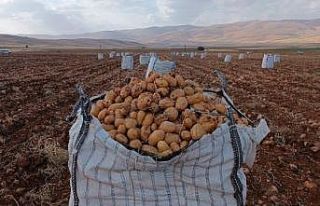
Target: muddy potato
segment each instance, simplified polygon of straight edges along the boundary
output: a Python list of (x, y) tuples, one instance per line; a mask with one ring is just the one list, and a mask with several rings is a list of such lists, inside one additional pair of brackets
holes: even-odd
[(115, 115), (107, 115), (106, 117), (105, 115), (104, 122), (106, 124), (113, 124), (115, 120)]
[(127, 129), (126, 128), (124, 124), (120, 124), (122, 125), (119, 125), (117, 129), (118, 133), (125, 134), (126, 134)]
[(159, 103), (159, 102), (161, 99), (161, 95), (158, 93), (154, 93), (153, 95), (153, 99), (152, 97), (154, 103)]
[(123, 101), (123, 100), (121, 96), (117, 96), (115, 99), (115, 103), (122, 103)]
[(149, 145), (155, 146), (159, 141), (164, 140), (165, 136), (165, 132), (161, 130), (156, 130), (152, 132), (149, 137), (148, 140)]
[(188, 102), (186, 98), (184, 97), (181, 97), (177, 98), (175, 106), (177, 110), (181, 111), (185, 110), (188, 106)]
[(148, 141), (148, 137), (149, 137), (152, 131), (151, 132), (151, 127), (149, 126), (142, 126), (140, 131), (141, 141), (142, 139), (145, 143), (146, 142)]
[(162, 97), (166, 97), (169, 93), (169, 90), (166, 88), (159, 88), (155, 90), (157, 91), (156, 92), (160, 94)]
[(111, 100), (109, 101), (114, 102), (117, 96), (118, 95), (114, 92), (116, 91), (110, 90), (112, 91), (107, 92), (105, 96), (104, 100)]
[(119, 126), (119, 125), (123, 124), (124, 126), (125, 120), (124, 118), (116, 118), (114, 122), (114, 126), (118, 128)]
[(185, 130), (181, 132), (181, 137), (183, 140), (187, 140), (187, 141), (191, 140), (192, 136), (191, 138), (191, 133), (189, 131)]
[(153, 99), (153, 97), (151, 93), (142, 93), (138, 98), (137, 106), (139, 110), (144, 110), (150, 107)]
[(133, 97), (131, 96), (129, 96), (124, 99), (124, 103), (131, 104), (131, 103), (133, 99)]
[(215, 104), (215, 108), (218, 112), (222, 114), (226, 114), (227, 112), (226, 106), (223, 104)]
[(185, 140), (180, 143), (180, 148), (181, 150), (186, 148), (189, 144), (189, 143), (190, 142)]
[(178, 117), (179, 114), (177, 109), (174, 107), (171, 107), (167, 108), (164, 112), (164, 113), (168, 118), (170, 121), (175, 121)]
[(144, 144), (143, 146), (142, 144), (141, 150), (147, 153), (154, 154), (158, 154), (158, 149), (155, 147), (150, 145)]
[(115, 139), (119, 142), (123, 144), (128, 144), (128, 139), (125, 135), (121, 134), (117, 134), (115, 137)]
[(194, 104), (199, 103), (204, 101), (204, 97), (203, 94), (199, 93), (197, 93), (191, 96), (187, 96), (187, 100), (189, 104)]
[(170, 87), (176, 87), (177, 85), (177, 80), (169, 74), (165, 74), (164, 76), (163, 74), (163, 79), (165, 79), (168, 83)]
[(191, 118), (185, 118), (183, 122), (183, 126), (184, 126), (188, 129), (192, 128), (193, 124), (193, 122)]
[(136, 128), (137, 124), (137, 120), (135, 119), (130, 118), (126, 118), (125, 121), (125, 127), (128, 129), (132, 128)]
[(126, 97), (130, 96), (131, 90), (130, 86), (127, 85), (123, 87), (122, 88), (120, 92), (120, 96), (123, 98), (127, 98)]
[(133, 99), (131, 102), (130, 106), (130, 110), (133, 111), (137, 111), (138, 109), (137, 102), (138, 104), (138, 99)]
[(203, 93), (203, 88), (199, 87), (196, 87), (195, 90), (196, 93)]
[(115, 129), (114, 125), (108, 124), (102, 124), (102, 128), (107, 131), (110, 131)]
[(177, 82), (178, 85), (182, 88), (184, 88), (186, 85), (184, 78), (180, 75), (176, 75), (175, 78)]
[(176, 152), (180, 150), (180, 147), (178, 143), (174, 142), (173, 141), (170, 145), (171, 150), (174, 152)]
[(197, 140), (201, 138), (201, 137), (207, 133), (205, 130), (201, 125), (202, 124), (196, 124), (192, 127), (191, 132), (191, 136), (193, 140)]
[(130, 140), (137, 139), (140, 137), (139, 132), (140, 131), (136, 128), (130, 128), (127, 132), (127, 136)]
[(129, 117), (133, 119), (137, 119), (137, 116), (138, 112), (134, 111), (130, 113), (129, 116)]
[(161, 152), (165, 151), (170, 149), (170, 146), (164, 141), (159, 141), (157, 144), (158, 151)]
[(142, 146), (142, 144), (140, 140), (136, 139), (132, 140), (131, 140), (129, 144), (130, 147), (135, 149), (140, 150)]
[(159, 125), (163, 122), (168, 120), (168, 118), (166, 114), (157, 114), (154, 119), (154, 122), (158, 125)]
[(98, 119), (101, 121), (103, 121), (106, 116), (108, 112), (108, 109), (105, 108), (101, 110), (98, 115)]
[(141, 125), (146, 115), (146, 112), (140, 110), (137, 114), (137, 121), (138, 125)]
[(146, 78), (146, 82), (149, 83), (153, 83), (157, 77), (158, 78), (160, 75), (157, 73), (153, 73), (149, 75), (150, 76)]
[(95, 105), (96, 106), (99, 108), (100, 108), (101, 111), (105, 106), (103, 102), (103, 100), (98, 100)]
[(182, 114), (183, 119), (189, 118), (194, 122), (198, 121), (197, 120), (197, 117), (195, 113), (196, 112), (194, 112), (189, 109), (187, 109), (183, 111)]
[(165, 79), (161, 78), (157, 78), (155, 81), (156, 86), (159, 88), (166, 88), (170, 85), (169, 84)]
[(180, 143), (180, 138), (178, 134), (172, 133), (166, 133), (165, 139), (165, 143), (166, 141), (169, 145), (170, 144), (173, 142)]
[(160, 99), (159, 104), (160, 108), (165, 109), (170, 107), (174, 107), (175, 106), (175, 102), (171, 99), (169, 98), (165, 98), (161, 100)]
[(99, 117), (98, 116), (101, 110), (101, 108), (95, 105), (92, 105), (91, 107), (90, 114), (95, 117)]
[(152, 102), (150, 107), (150, 111), (153, 113), (158, 113), (160, 110), (160, 108), (158, 104), (153, 102)]
[(143, 126), (150, 126), (153, 122), (154, 118), (152, 113), (147, 113), (142, 123)]
[(158, 127), (156, 123), (153, 123), (151, 126), (151, 130), (153, 131), (157, 130)]
[(183, 89), (177, 89), (173, 90), (170, 94), (170, 98), (175, 100), (176, 99), (180, 97), (184, 97), (185, 95), (185, 93)]
[(206, 132), (207, 133), (212, 133), (217, 127), (217, 122), (213, 121), (209, 122), (206, 122), (200, 123), (203, 128)]
[(186, 86), (184, 89), (185, 94), (186, 96), (190, 96), (194, 95), (195, 92), (193, 88), (189, 86)]
[(109, 135), (113, 138), (115, 138), (116, 134), (117, 136), (118, 131), (116, 130), (110, 130), (112, 131), (108, 131)]
[(155, 92), (156, 88), (155, 84), (153, 83), (147, 83), (147, 88), (145, 89), (149, 92), (153, 92), (151, 93)]
[(205, 103), (204, 102), (200, 102), (200, 103), (193, 104), (192, 106), (195, 110), (202, 111), (207, 111), (208, 110)]
[(200, 85), (196, 82), (192, 80), (185, 80), (185, 83), (189, 86), (196, 87), (200, 87)]
[(141, 84), (134, 84), (131, 89), (131, 93), (132, 97), (136, 98), (137, 97), (144, 91), (143, 86), (142, 88)]
[(172, 122), (168, 121), (165, 121), (161, 123), (159, 127), (159, 130), (161, 130), (165, 132), (170, 133), (175, 132), (176, 128), (176, 124)]
[(115, 103), (111, 105), (110, 105), (108, 109), (111, 110), (121, 109), (127, 106), (126, 105), (125, 103)]
[(170, 155), (172, 155), (173, 151), (170, 149), (167, 150), (162, 152), (157, 155), (160, 157), (166, 157)]
[(186, 129), (184, 125), (183, 127), (183, 124), (176, 124), (176, 131), (174, 131), (178, 134), (182, 133), (180, 132)]

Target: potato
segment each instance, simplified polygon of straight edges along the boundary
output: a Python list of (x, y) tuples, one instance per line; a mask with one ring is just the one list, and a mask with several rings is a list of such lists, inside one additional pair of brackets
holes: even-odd
[(126, 114), (125, 110), (123, 109), (116, 109), (115, 112), (115, 117), (116, 119), (123, 118)]
[(137, 126), (137, 120), (135, 119), (130, 118), (126, 118), (125, 121), (125, 126), (127, 129), (134, 128)]
[(114, 102), (117, 96), (118, 95), (114, 92), (116, 91), (110, 90), (112, 91), (107, 92), (105, 96), (104, 100), (108, 100), (112, 102)]
[(159, 130), (163, 130), (162, 131), (170, 133), (175, 132), (176, 128), (176, 127), (175, 123), (169, 121), (165, 121), (161, 123), (159, 127)]
[(185, 95), (187, 96), (191, 96), (195, 93), (193, 88), (189, 86), (186, 86), (184, 89)]
[(194, 87), (200, 87), (200, 85), (194, 81), (192, 80), (185, 80), (186, 85)]
[(115, 103), (111, 105), (110, 105), (108, 109), (111, 110), (121, 109), (127, 106), (126, 105), (125, 103)]
[(120, 92), (120, 96), (123, 98), (127, 98), (126, 97), (130, 96), (131, 90), (131, 89), (128, 85), (123, 87), (122, 88)]
[(140, 140), (136, 139), (132, 140), (131, 140), (129, 144), (130, 147), (135, 149), (140, 150), (142, 146), (142, 144)]
[(150, 145), (155, 146), (159, 141), (164, 140), (165, 136), (165, 132), (161, 130), (156, 130), (152, 132), (148, 139), (149, 146)]
[(169, 84), (165, 79), (161, 78), (157, 78), (155, 81), (156, 86), (160, 88), (166, 88), (170, 85)]
[(129, 117), (133, 119), (137, 119), (137, 116), (138, 112), (134, 111), (130, 113)]
[(201, 125), (202, 124), (196, 124), (192, 127), (191, 132), (191, 136), (193, 140), (197, 140), (201, 138), (201, 137), (207, 133), (205, 130)]
[(138, 129), (136, 128), (130, 128), (127, 132), (127, 136), (130, 140), (137, 139), (140, 137), (140, 134)]
[(215, 107), (218, 112), (222, 114), (226, 114), (227, 113), (227, 109), (225, 105), (223, 104), (215, 104)]
[(181, 150), (186, 148), (189, 144), (189, 142), (185, 140), (180, 143), (180, 148)]
[(154, 154), (158, 154), (158, 149), (155, 147), (145, 144), (143, 145), (142, 146), (141, 150), (147, 153)]
[(107, 124), (109, 125), (105, 124), (102, 124), (102, 128), (107, 131), (110, 131), (115, 129), (114, 125)]
[(174, 107), (175, 106), (175, 102), (171, 99), (169, 98), (165, 98), (161, 100), (160, 99), (159, 104), (160, 108), (165, 109), (170, 107)]
[(140, 94), (140, 96), (138, 98), (137, 106), (139, 110), (144, 110), (148, 108), (148, 106), (149, 108), (151, 104), (153, 99), (153, 95), (150, 93), (147, 92), (145, 93)]
[(138, 125), (141, 125), (146, 115), (146, 113), (145, 112), (140, 110), (137, 114), (137, 121)]
[(153, 123), (151, 126), (151, 130), (153, 131), (157, 130), (158, 127), (156, 123)]
[(152, 102), (150, 106), (150, 111), (152, 111), (154, 113), (158, 113), (160, 110), (160, 108), (158, 104), (154, 102)]
[(191, 96), (187, 96), (187, 100), (189, 104), (194, 104), (199, 103), (204, 101), (204, 97), (203, 94), (199, 93), (197, 93)]
[(200, 103), (193, 104), (192, 106), (195, 110), (202, 111), (208, 111), (208, 110), (205, 103), (204, 102), (200, 102)]
[(140, 133), (141, 139), (145, 142), (147, 142), (150, 135), (152, 131), (151, 132), (151, 127), (149, 126), (142, 126), (141, 129)]
[(170, 149), (169, 145), (164, 141), (159, 141), (157, 144), (158, 151), (161, 152), (165, 151)]
[(128, 139), (125, 135), (121, 134), (117, 134), (115, 137), (116, 140), (122, 144), (128, 144)]
[(161, 101), (161, 95), (159, 93), (155, 93), (154, 92), (153, 97), (152, 99), (154, 103), (159, 103), (160, 99)]
[(207, 133), (212, 133), (217, 127), (217, 122), (213, 121), (211, 122), (205, 122), (201, 123), (201, 125), (206, 132)]
[(203, 88), (199, 87), (196, 87), (195, 90), (196, 93), (203, 93)]
[(174, 152), (170, 149), (167, 150), (162, 152), (157, 155), (160, 157), (166, 157), (172, 154)]
[(164, 76), (163, 74), (163, 79), (165, 79), (168, 83), (170, 87), (176, 87), (177, 85), (177, 80), (169, 74), (165, 74)]
[(164, 113), (168, 118), (170, 121), (175, 121), (178, 117), (179, 114), (177, 109), (174, 107), (171, 107), (167, 108), (164, 112)]
[(175, 105), (176, 109), (181, 111), (186, 109), (188, 106), (188, 102), (186, 98), (184, 97), (179, 97), (178, 99), (177, 97), (176, 103)]
[(152, 113), (147, 113), (142, 123), (143, 126), (150, 126), (153, 122), (154, 118)]
[(189, 131), (185, 130), (181, 132), (181, 137), (183, 140), (187, 140), (187, 141), (191, 140), (191, 133)]
[(95, 117), (99, 117), (98, 116), (101, 110), (101, 108), (96, 105), (92, 105), (91, 107), (90, 114)]
[(166, 141), (169, 145), (170, 144), (173, 142), (179, 143), (180, 142), (180, 138), (178, 134), (172, 133), (166, 133), (165, 139), (165, 143)]
[(121, 124), (120, 126), (119, 124), (117, 131), (119, 132), (117, 133), (126, 134), (127, 129), (126, 129), (125, 125)]
[(118, 132), (117, 130), (110, 130), (112, 131), (108, 131), (109, 135), (113, 138), (115, 138)]
[(119, 125), (123, 124), (124, 126), (125, 120), (126, 119), (120, 118), (116, 118), (114, 122), (114, 126), (118, 128), (119, 126)]
[(176, 99), (179, 97), (184, 97), (185, 95), (185, 93), (183, 89), (177, 89), (173, 90), (170, 94), (170, 98), (175, 100)]
[(186, 84), (184, 78), (180, 75), (176, 75), (175, 78), (177, 82), (178, 85), (182, 88), (186, 86)]
[(110, 100), (103, 100), (103, 104), (105, 108), (108, 108), (113, 102)]
[(211, 122), (213, 121), (214, 123), (216, 121), (216, 117), (211, 116), (211, 115), (206, 114), (202, 114), (199, 119), (198, 122), (198, 123), (202, 124), (200, 123)]
[(178, 143), (174, 142), (173, 141), (170, 145), (171, 150), (174, 152), (176, 152), (180, 150), (180, 147)]
[(160, 94), (162, 97), (166, 97), (169, 93), (169, 90), (166, 88), (159, 88), (155, 90), (157, 91), (156, 92)]
[(193, 124), (193, 122), (191, 118), (185, 118), (183, 122), (183, 126), (184, 126), (189, 129), (192, 128)]
[(115, 100), (115, 103), (122, 103), (123, 101), (123, 100), (121, 96), (117, 96)]
[(159, 125), (163, 122), (167, 120), (168, 120), (168, 118), (166, 114), (159, 114), (155, 116), (154, 122), (158, 125)]
[(153, 83), (157, 77), (158, 78), (160, 75), (157, 73), (151, 73), (153, 74), (149, 75), (150, 76), (146, 78), (146, 82), (149, 83)]
[(130, 106), (130, 110), (133, 111), (139, 110), (138, 109), (138, 105), (137, 107), (138, 99), (133, 99), (131, 102)]
[(95, 105), (96, 106), (99, 108), (100, 108), (101, 111), (105, 106), (103, 102), (105, 101), (102, 100), (98, 100)]
[(189, 118), (194, 122), (198, 121), (197, 120), (197, 117), (195, 113), (196, 112), (194, 112), (189, 109), (187, 109), (183, 111), (182, 114), (183, 119)]
[(147, 88), (145, 89), (149, 92), (153, 92), (152, 93), (156, 91), (156, 87), (154, 83), (147, 83)]
[(104, 119), (106, 116), (108, 112), (109, 111), (105, 108), (101, 110), (98, 115), (98, 118), (100, 121), (104, 120)]
[(113, 115), (107, 115), (104, 119), (104, 123), (107, 124), (113, 124), (115, 120), (115, 116)]
[(136, 98), (137, 97), (141, 94), (144, 90), (141, 85), (142, 84), (136, 84), (134, 85), (133, 85), (131, 89), (131, 93), (132, 97)]
[(133, 97), (131, 96), (129, 96), (124, 99), (124, 103), (131, 104), (131, 103), (133, 99)]
[(178, 134), (182, 133), (180, 132), (186, 129), (185, 126), (184, 126), (181, 124), (176, 124), (176, 131), (174, 131)]
[(144, 92), (147, 88), (147, 82), (142, 80), (139, 84), (140, 84), (140, 85)]

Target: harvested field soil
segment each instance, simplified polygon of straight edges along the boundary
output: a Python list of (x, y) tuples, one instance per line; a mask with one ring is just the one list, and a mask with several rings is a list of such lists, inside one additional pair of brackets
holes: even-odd
[[(47, 51), (43, 52), (16, 53), (10, 57), (0, 57), (0, 205), (67, 205), (69, 193), (69, 174), (67, 166), (68, 157), (67, 150), (69, 125), (65, 120), (78, 97), (75, 91), (75, 84), (81, 84), (90, 96), (96, 95), (116, 86), (124, 85), (126, 78), (134, 76), (143, 78), (145, 68), (137, 66), (139, 58), (135, 57), (136, 69), (132, 71), (124, 71), (120, 69), (120, 59), (109, 59), (98, 61), (94, 52), (69, 51), (59, 52)], [(255, 165), (250, 169), (246, 169), (248, 181), (247, 205), (320, 205), (320, 94), (320, 53), (306, 53), (302, 56), (287, 52), (281, 56), (281, 63), (273, 70), (260, 70), (262, 53), (255, 53), (245, 60), (234, 60), (228, 65), (217, 58), (216, 53), (209, 53), (206, 59), (177, 57), (177, 72), (187, 78), (195, 80), (207, 86), (216, 79), (212, 72), (214, 68), (219, 68), (228, 78), (228, 91), (237, 106), (253, 118), (260, 114), (268, 120), (272, 131), (259, 148)], [(167, 52), (162, 51), (161, 56), (167, 59), (172, 59)]]

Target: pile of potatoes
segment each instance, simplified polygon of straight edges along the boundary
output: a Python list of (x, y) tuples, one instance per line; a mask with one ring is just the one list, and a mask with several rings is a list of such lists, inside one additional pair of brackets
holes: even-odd
[[(161, 75), (153, 73), (143, 81), (137, 78), (132, 78), (129, 84), (121, 88), (116, 88), (107, 92), (103, 100), (99, 100), (91, 107), (91, 114), (99, 119), (103, 127), (110, 135), (114, 139), (124, 145), (142, 152), (146, 154), (158, 157), (165, 157), (181, 150), (188, 146), (190, 141), (199, 139), (206, 134), (211, 133), (221, 124), (226, 121), (226, 114), (227, 110), (224, 104), (220, 103), (221, 99), (215, 96), (204, 95), (203, 90), (199, 84), (193, 81), (184, 79), (181, 75), (175, 74), (169, 74)], [(247, 124), (244, 119), (235, 116), (238, 123)]]

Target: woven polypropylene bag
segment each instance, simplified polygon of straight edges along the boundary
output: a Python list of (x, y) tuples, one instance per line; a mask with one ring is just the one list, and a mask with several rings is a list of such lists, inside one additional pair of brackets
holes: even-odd
[[(239, 205), (234, 195), (235, 189), (232, 183), (232, 172), (234, 168), (235, 158), (230, 132), (230, 124), (224, 123), (211, 134), (203, 136), (200, 140), (195, 142), (182, 153), (167, 161), (156, 161), (151, 157), (142, 155), (133, 150), (128, 149), (111, 138), (101, 126), (99, 120), (93, 117), (88, 124), (88, 131), (81, 147), (78, 151), (76, 144), (79, 133), (83, 132), (84, 121), (80, 111), (70, 131), (69, 152), (69, 168), (72, 175), (71, 184), (72, 190), (69, 203), (70, 206), (74, 205), (75, 195), (78, 205), (117, 205), (121, 206), (140, 205), (174, 205)], [(243, 162), (252, 165), (255, 157), (256, 147), (268, 133), (269, 129), (265, 120), (261, 120), (257, 127), (251, 127), (235, 126), (240, 138)], [(245, 176), (241, 168), (235, 172), (242, 185), (242, 197), (245, 201), (247, 190)], [(77, 152), (76, 171), (73, 175), (74, 156)]]

